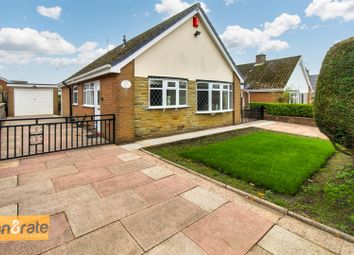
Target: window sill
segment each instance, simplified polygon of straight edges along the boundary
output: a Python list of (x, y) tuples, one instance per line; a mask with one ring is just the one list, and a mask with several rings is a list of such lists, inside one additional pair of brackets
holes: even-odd
[(191, 108), (190, 106), (181, 106), (175, 107), (175, 106), (173, 107), (148, 107), (145, 109), (150, 110), (164, 110), (162, 111), (169, 110), (176, 110), (180, 109)]
[(93, 105), (87, 105), (83, 104), (82, 106), (88, 108), (95, 108), (95, 106)]
[(197, 114), (206, 114), (213, 115), (221, 113), (226, 113), (235, 111), (232, 109), (230, 110), (214, 111), (198, 111), (194, 113)]
[(77, 103), (73, 103), (72, 106), (78, 106), (78, 104)]

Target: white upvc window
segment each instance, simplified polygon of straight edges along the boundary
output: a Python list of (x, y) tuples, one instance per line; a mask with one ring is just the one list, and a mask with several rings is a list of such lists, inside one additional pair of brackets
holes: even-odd
[(78, 105), (78, 86), (73, 86), (72, 91), (72, 104), (74, 105)]
[(180, 79), (160, 78), (149, 78), (149, 108), (152, 109), (178, 108), (183, 107), (187, 107), (187, 89), (188, 85), (187, 80)]
[(197, 81), (197, 113), (211, 113), (232, 111), (233, 107), (233, 98), (232, 83), (219, 82), (205, 81)]
[(92, 83), (86, 83), (84, 84), (83, 97), (84, 100), (83, 101), (84, 106), (94, 106), (94, 91), (95, 87), (94, 82), (90, 82)]

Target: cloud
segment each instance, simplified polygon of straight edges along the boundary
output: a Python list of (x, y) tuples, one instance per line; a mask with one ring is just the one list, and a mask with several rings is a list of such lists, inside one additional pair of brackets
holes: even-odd
[(307, 17), (308, 16), (318, 16), (322, 19), (320, 20), (325, 20), (337, 18), (341, 18), (346, 21), (349, 21), (354, 20), (354, 0), (344, 0), (340, 1), (336, 0), (313, 0), (310, 4), (305, 11)]
[(61, 11), (62, 13), (62, 8), (58, 6), (53, 7), (49, 7), (39, 6), (37, 8), (37, 12), (41, 15), (55, 20), (59, 20), (60, 19)]
[(2, 28), (0, 31), (0, 49), (12, 51), (22, 51), (35, 52), (47, 54), (66, 54), (75, 52), (75, 46), (63, 39), (59, 34), (47, 31), (39, 31), (29, 28)]
[(234, 50), (238, 52), (242, 52), (245, 48), (258, 48), (263, 51), (268, 51), (275, 50), (277, 51), (285, 49), (289, 47), (288, 42), (280, 40), (274, 38), (278, 37), (290, 30), (298, 27), (301, 22), (300, 16), (296, 15), (291, 15), (284, 13), (279, 16), (272, 22), (264, 22), (263, 29), (255, 28), (251, 29), (243, 28), (237, 25), (228, 26), (224, 32), (220, 36), (224, 42), (227, 47)]
[[(166, 18), (170, 17), (182, 11), (192, 5), (196, 3), (194, 2), (188, 2), (180, 0), (160, 0), (160, 2), (156, 4), (155, 5), (155, 11), (160, 14), (164, 14)], [(205, 12), (209, 12), (210, 11), (207, 6), (204, 2), (200, 2), (201, 6), (204, 10)]]
[(235, 0), (224, 0), (226, 6), (230, 5), (235, 3)]
[(59, 34), (47, 31), (40, 32), (36, 30), (28, 28), (21, 29), (15, 28), (4, 28), (0, 30), (0, 64), (15, 64), (44, 63), (57, 66), (74, 65), (86, 65), (113, 48), (115, 45), (110, 45), (106, 48), (100, 48), (96, 42), (85, 42), (78, 48), (60, 36)]

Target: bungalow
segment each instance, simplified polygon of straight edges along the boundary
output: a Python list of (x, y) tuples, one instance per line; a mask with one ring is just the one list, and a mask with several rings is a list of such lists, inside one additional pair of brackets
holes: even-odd
[(116, 128), (115, 132), (116, 142), (120, 143), (137, 139), (143, 137), (152, 137), (220, 126), (240, 123), (240, 84), (244, 80), (205, 13), (199, 4), (196, 4), (128, 41), (124, 39), (122, 44), (97, 59), (70, 77), (61, 84), (62, 94), (62, 115), (67, 116), (73, 116), (101, 114), (116, 114)]
[[(287, 99), (290, 103), (300, 104), (298, 103), (311, 103), (311, 97), (312, 89), (308, 74), (302, 62), (302, 56), (297, 56), (270, 60), (266, 60), (266, 54), (260, 54), (256, 56), (256, 61), (253, 63), (238, 65), (239, 69), (244, 76), (245, 82), (242, 93), (242, 106), (247, 107), (249, 102), (280, 102)], [(288, 98), (284, 97), (285, 91), (288, 95)]]

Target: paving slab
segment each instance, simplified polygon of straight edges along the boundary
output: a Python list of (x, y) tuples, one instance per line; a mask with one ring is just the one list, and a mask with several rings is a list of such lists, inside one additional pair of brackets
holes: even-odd
[(24, 254), (29, 255), (33, 255), (41, 253), (58, 246), (63, 244), (69, 241), (74, 239), (64, 213), (60, 213), (55, 215), (51, 215), (50, 218), (49, 239), (40, 241), (26, 241), (4, 242), (0, 242), (0, 248), (1, 254), (12, 255)]
[(47, 255), (61, 255), (65, 254), (86, 255), (90, 254), (92, 255), (96, 254), (105, 255), (120, 254), (124, 255), (128, 254), (131, 255), (135, 255), (142, 254), (142, 250), (124, 228), (120, 222), (117, 222), (110, 225), (88, 234), (63, 245), (44, 254)]
[(275, 255), (281, 255), (285, 254), (290, 255), (296, 255), (300, 254), (305, 255), (329, 255), (333, 253), (317, 245), (279, 226), (275, 225), (260, 241), (258, 245)]
[(33, 162), (32, 164), (20, 165), (16, 167), (12, 167), (0, 169), (0, 178), (18, 175), (21, 174), (39, 171), (47, 169), (45, 163), (41, 162)]
[(112, 195), (103, 199), (87, 203), (84, 203), (70, 207), (66, 212), (69, 221), (73, 232), (76, 237), (80, 236), (96, 229), (103, 226), (107, 225), (124, 217), (146, 208), (148, 204), (144, 202), (142, 198), (138, 196), (135, 192), (130, 190), (128, 191)]
[(108, 157), (112, 157), (129, 152), (121, 148), (116, 145), (113, 145), (116, 147), (112, 148), (106, 148), (106, 146), (100, 150), (99, 151), (89, 152), (88, 155), (93, 159), (100, 159)]
[(59, 167), (37, 172), (24, 174), (23, 175), (19, 175), (19, 185), (25, 185), (27, 184), (40, 182), (52, 179), (56, 177), (58, 177), (73, 174), (78, 173), (78, 169), (72, 165), (70, 166)]
[(82, 161), (74, 163), (77, 168), (81, 171), (83, 171), (100, 168), (112, 166), (118, 164), (119, 164), (123, 161), (121, 161), (117, 158), (109, 158), (111, 159), (99, 160), (92, 160)]
[(17, 204), (10, 204), (12, 205), (8, 205), (4, 207), (1, 207), (0, 209), (0, 216), (13, 216), (17, 215)]
[(48, 181), (32, 184), (30, 184), (22, 186), (18, 186), (0, 191), (0, 207), (2, 207), (11, 204), (18, 203), (23, 201), (27, 201), (44, 195), (54, 193), (55, 191), (52, 183), (50, 180)]
[(152, 167), (151, 167), (141, 170), (144, 174), (155, 180), (156, 180), (167, 177), (168, 176), (173, 175), (173, 172), (170, 171), (164, 167), (158, 166), (154, 166)]
[(186, 255), (190, 254), (197, 255), (208, 255), (190, 239), (182, 233), (179, 233), (162, 243), (157, 246), (145, 254), (148, 255), (162, 255), (160, 254), (169, 255)]
[(53, 183), (56, 190), (58, 192), (72, 188), (85, 185), (91, 183), (107, 179), (113, 176), (113, 174), (107, 170), (103, 168), (99, 168), (97, 169), (93, 169), (82, 172), (75, 174), (58, 177), (53, 178)]
[(58, 159), (65, 158), (68, 156), (64, 153), (66, 152), (54, 152), (56, 153), (44, 154), (46, 155), (31, 156), (27, 158), (20, 159), (20, 165), (30, 165), (34, 163), (42, 162)]
[(213, 212), (184, 230), (184, 233), (209, 254), (244, 254), (253, 247), (271, 227), (272, 223), (258, 215), (233, 203), (228, 203)]
[(99, 199), (99, 195), (95, 191), (90, 185), (86, 185), (61, 192), (43, 196), (27, 201), (23, 202), (19, 204), (19, 211), (20, 215), (43, 214), (52, 214), (64, 211), (70, 206), (81, 203), (83, 203)]
[(135, 191), (147, 202), (151, 205), (155, 204), (184, 192), (196, 186), (195, 184), (185, 179), (185, 178), (174, 175), (157, 181), (135, 188)]
[(247, 255), (272, 255), (271, 253), (265, 250), (257, 245), (253, 246), (246, 254)]
[(154, 166), (154, 163), (144, 159), (133, 160), (135, 161), (122, 162), (122, 163), (111, 166), (105, 167), (109, 170), (114, 174), (118, 176), (118, 175), (122, 175), (128, 173), (141, 170), (146, 168)]
[(113, 194), (137, 187), (150, 182), (153, 180), (139, 171), (137, 172), (130, 173), (123, 175), (117, 176), (104, 181), (96, 182), (93, 185), (94, 189), (99, 193), (101, 197), (105, 197)]
[(292, 217), (286, 216), (279, 220), (278, 225), (302, 237), (331, 251), (335, 253), (339, 253), (341, 248), (343, 244), (343, 240), (317, 228), (313, 227), (298, 220)]
[(16, 187), (17, 185), (17, 176), (10, 176), (8, 177), (0, 178), (0, 190), (8, 189), (9, 188)]
[(213, 193), (202, 188), (198, 186), (199, 187), (197, 187), (186, 192), (180, 195), (182, 196), (182, 197), (198, 206), (204, 210), (210, 212), (216, 209), (226, 203), (228, 200)]
[(202, 217), (207, 213), (181, 197), (176, 197), (152, 207), (149, 208), (121, 220), (123, 224), (142, 247), (146, 251), (175, 234)]
[(10, 168), (19, 166), (19, 160), (9, 160), (5, 161), (1, 161), (0, 164), (0, 169), (6, 168)]
[(68, 158), (64, 158), (62, 159), (58, 159), (47, 161), (45, 163), (48, 169), (61, 167), (68, 166), (73, 166), (73, 164), (75, 161), (74, 162)]
[(350, 243), (346, 241), (345, 242), (344, 240), (343, 245), (340, 252), (341, 255), (353, 255), (354, 253), (354, 244), (352, 243)]
[(125, 161), (130, 161), (139, 159), (142, 157), (134, 153), (130, 152), (127, 153), (122, 154), (118, 155), (117, 154), (117, 158), (119, 158), (121, 160), (127, 162)]

